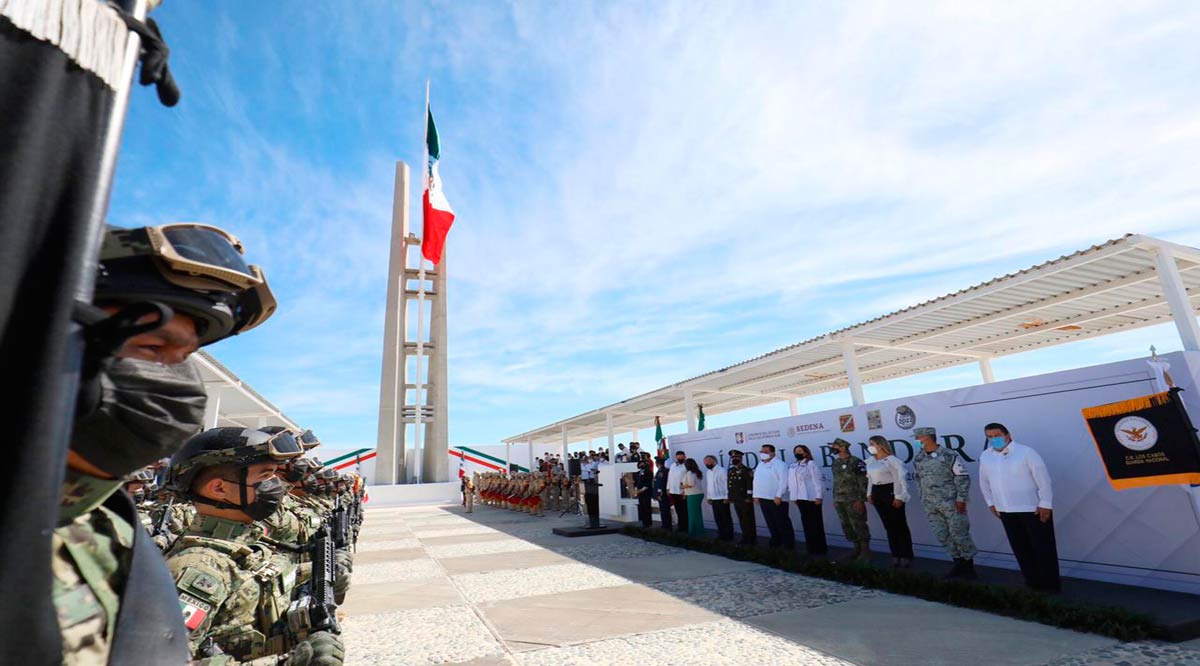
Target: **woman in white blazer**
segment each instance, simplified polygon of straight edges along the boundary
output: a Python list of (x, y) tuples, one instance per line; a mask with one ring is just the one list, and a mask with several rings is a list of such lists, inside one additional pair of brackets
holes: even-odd
[(823, 483), (821, 471), (808, 447), (804, 445), (797, 445), (793, 450), (796, 461), (789, 466), (788, 485), (789, 493), (799, 509), (807, 553), (811, 556), (823, 556), (827, 554), (827, 546), (822, 515)]

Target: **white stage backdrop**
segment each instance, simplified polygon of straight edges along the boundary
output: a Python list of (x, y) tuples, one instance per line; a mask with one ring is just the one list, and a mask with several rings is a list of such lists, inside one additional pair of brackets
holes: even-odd
[[(728, 465), (728, 449), (745, 450), (747, 465), (756, 467), (759, 445), (771, 442), (789, 464), (793, 445), (805, 443), (824, 464), (827, 498), (831, 487), (829, 442), (840, 436), (855, 444), (854, 454), (866, 458), (865, 441), (878, 433), (890, 439), (898, 457), (907, 464), (913, 498), (906, 511), (918, 556), (948, 558), (932, 536), (912, 480), (913, 426), (936, 426), (942, 444), (965, 454), (972, 479), (969, 515), (980, 564), (1017, 568), (1000, 521), (989, 513), (978, 487), (978, 458), (985, 446), (983, 426), (993, 420), (1007, 425), (1015, 441), (1034, 447), (1043, 456), (1052, 477), (1057, 544), (1063, 575), (1190, 592), (1200, 595), (1200, 530), (1188, 490), (1178, 485), (1117, 491), (1112, 490), (1080, 409), (1155, 392), (1147, 360), (1138, 359), (912, 397), (669, 437), (670, 451), (682, 450), (699, 463), (704, 455), (716, 455), (722, 465)], [(1177, 385), (1184, 389), (1183, 399), (1194, 422), (1200, 421), (1200, 353), (1181, 352), (1163, 356)], [(824, 503), (824, 522), (832, 543), (846, 544), (831, 501)], [(887, 552), (886, 534), (873, 508), (868, 507), (873, 550)], [(803, 539), (798, 512), (793, 502), (791, 512), (798, 539)], [(767, 534), (760, 513), (756, 512), (760, 534)], [(713, 528), (712, 514), (705, 505), (706, 522)]]

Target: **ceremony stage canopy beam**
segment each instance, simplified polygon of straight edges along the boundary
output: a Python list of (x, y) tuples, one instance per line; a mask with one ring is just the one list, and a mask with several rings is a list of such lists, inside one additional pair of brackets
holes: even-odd
[(687, 421), (689, 433), (695, 429), (695, 404), (703, 404), (707, 416), (787, 401), (793, 414), (799, 410), (798, 398), (850, 388), (855, 405), (864, 402), (863, 385), (973, 363), (978, 364), (983, 383), (994, 381), (990, 359), (1139, 328), (1174, 320), (1185, 350), (1200, 351), (1200, 326), (1194, 317), (1200, 300), (1200, 250), (1143, 235), (1129, 235), (1011, 274), (628, 399), (507, 438), (504, 442), (551, 442), (589, 440), (610, 432), (649, 427), (656, 415), (666, 424)]
[(234, 427), (238, 426), (255, 429), (270, 426), (283, 426), (296, 431), (302, 430), (276, 406), (257, 392), (207, 352), (202, 350), (192, 355), (203, 380), (208, 398), (203, 426), (207, 429), (218, 427)]

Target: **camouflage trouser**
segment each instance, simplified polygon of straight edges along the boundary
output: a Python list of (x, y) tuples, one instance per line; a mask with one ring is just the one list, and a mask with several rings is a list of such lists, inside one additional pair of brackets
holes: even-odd
[(471, 490), (464, 491), (464, 495), (466, 512), (469, 513), (473, 512), (473, 509), (475, 501), (475, 492)]
[(860, 512), (855, 510), (853, 501), (835, 501), (834, 506), (846, 538), (853, 543), (868, 541), (870, 537), (866, 511)]
[(928, 502), (923, 505), (933, 534), (946, 549), (953, 558), (973, 559), (977, 551), (970, 535), (970, 527), (967, 514), (957, 512), (954, 501)]

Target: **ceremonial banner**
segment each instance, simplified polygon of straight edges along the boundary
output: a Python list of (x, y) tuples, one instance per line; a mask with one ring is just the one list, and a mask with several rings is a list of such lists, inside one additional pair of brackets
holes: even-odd
[(1088, 408), (1082, 410), (1103, 463), (1110, 483), (1117, 490), (1159, 485), (1200, 484), (1200, 443), (1196, 438), (1196, 432), (1178, 395), (1181, 389), (1173, 388), (1164, 392)]

